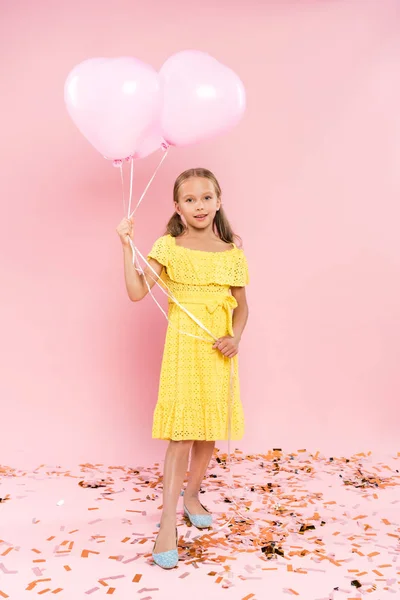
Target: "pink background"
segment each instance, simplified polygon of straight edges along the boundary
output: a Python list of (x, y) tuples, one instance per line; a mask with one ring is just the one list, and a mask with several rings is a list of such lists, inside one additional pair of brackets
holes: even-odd
[[(151, 440), (151, 428), (166, 321), (150, 298), (133, 306), (124, 289), (121, 247), (114, 228), (123, 217), (119, 175), (84, 139), (68, 117), (63, 102), (63, 82), (73, 66), (88, 57), (133, 55), (159, 68), (168, 55), (188, 47), (206, 51), (238, 72), (248, 91), (248, 111), (240, 125), (229, 134), (194, 147), (173, 150), (137, 215), (137, 244), (144, 254), (162, 231), (172, 211), (172, 184), (184, 168), (202, 166), (212, 169), (221, 181), (226, 208), (236, 231), (243, 237), (253, 279), (248, 290), (251, 315), (241, 349), (241, 383), (247, 422), (246, 437), (237, 446), (251, 452), (279, 446), (288, 451), (303, 448), (341, 453), (398, 447), (400, 326), (399, 240), (400, 144), (400, 40), (399, 4), (395, 0), (308, 2), (227, 1), (112, 1), (10, 1), (1, 3), (1, 245), (1, 402), (0, 443), (2, 464), (27, 466), (42, 462), (89, 461), (136, 465), (163, 455), (166, 443)], [(134, 191), (137, 198), (159, 160), (158, 154), (137, 163)]]

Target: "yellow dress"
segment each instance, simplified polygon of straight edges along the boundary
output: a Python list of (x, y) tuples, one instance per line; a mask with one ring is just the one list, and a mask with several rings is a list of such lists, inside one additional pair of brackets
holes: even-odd
[[(188, 316), (179, 306), (169, 299), (169, 320), (161, 369), (158, 398), (153, 417), (152, 438), (168, 440), (228, 440), (228, 411), (230, 395), (231, 360), (234, 364), (232, 417), (231, 422), (231, 440), (240, 440), (244, 432), (244, 416), (240, 396), (240, 388), (238, 372), (238, 354), (232, 359), (225, 357), (217, 350), (212, 349), (214, 339)], [(178, 301), (204, 325), (217, 338), (232, 334), (232, 311), (238, 304), (230, 291), (230, 287), (241, 287), (247, 285), (249, 280), (247, 261), (243, 251), (233, 244), (230, 250), (218, 252), (194, 250), (177, 245), (174, 237), (166, 235), (156, 241), (148, 257), (157, 260), (164, 267), (160, 277)]]

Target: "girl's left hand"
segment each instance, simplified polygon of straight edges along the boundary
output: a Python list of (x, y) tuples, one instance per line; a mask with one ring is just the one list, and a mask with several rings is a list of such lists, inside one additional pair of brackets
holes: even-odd
[(217, 349), (225, 356), (229, 358), (233, 358), (238, 353), (239, 345), (239, 340), (235, 337), (225, 336), (218, 339), (213, 345), (213, 349)]

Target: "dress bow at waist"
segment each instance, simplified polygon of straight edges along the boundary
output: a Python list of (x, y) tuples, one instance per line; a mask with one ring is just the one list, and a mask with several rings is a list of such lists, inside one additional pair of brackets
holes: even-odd
[(227, 310), (231, 309), (232, 310), (236, 308), (238, 304), (235, 298), (231, 295), (227, 295), (227, 296), (207, 302), (206, 303), (207, 310), (212, 314), (219, 306)]

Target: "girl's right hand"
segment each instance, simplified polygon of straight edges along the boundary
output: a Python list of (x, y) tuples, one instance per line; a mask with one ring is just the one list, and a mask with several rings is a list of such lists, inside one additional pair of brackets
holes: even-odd
[(124, 247), (130, 247), (129, 237), (132, 241), (133, 239), (134, 225), (133, 218), (124, 217), (121, 221), (116, 230), (119, 236)]

